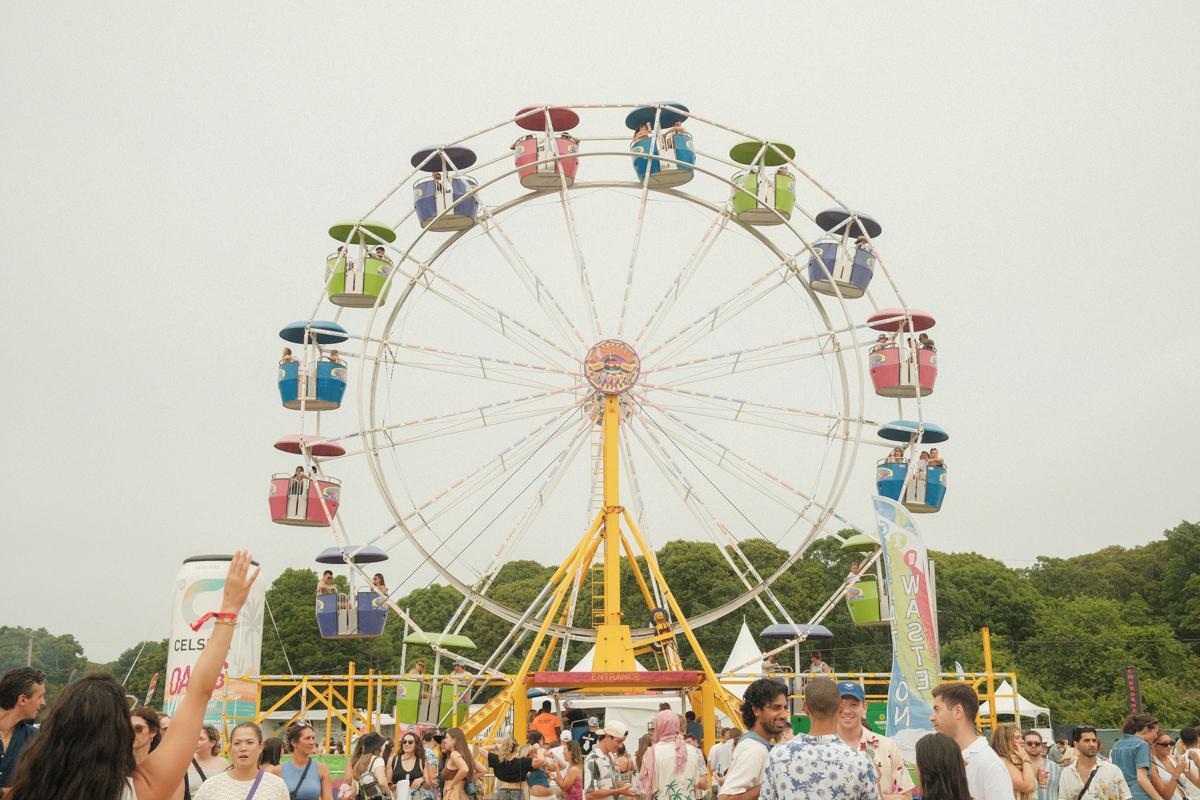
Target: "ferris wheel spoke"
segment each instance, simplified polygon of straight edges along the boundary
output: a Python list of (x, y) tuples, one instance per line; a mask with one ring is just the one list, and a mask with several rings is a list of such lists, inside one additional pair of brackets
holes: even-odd
[(427, 292), (454, 307), (532, 354), (552, 367), (561, 367), (559, 355), (573, 361), (575, 356), (565, 347), (542, 333), (516, 316), (488, 302), (459, 282), (445, 277), (426, 264), (416, 275), (406, 275), (412, 283), (419, 285)]
[[(679, 466), (653, 429), (643, 423), (639, 425), (654, 445), (650, 447), (639, 437), (640, 441), (658, 467), (660, 471), (675, 488), (685, 506), (692, 514), (701, 528), (709, 534), (729, 566), (748, 591), (752, 591), (754, 586), (763, 584), (764, 580), (742, 550), (732, 530), (715, 515), (701, 497), (695, 486), (690, 483)], [(765, 592), (786, 619), (791, 619), (784, 608), (768, 585)], [(775, 616), (759, 595), (754, 598), (768, 619), (775, 623)], [(726, 497), (727, 502), (762, 535), (756, 525)], [(731, 551), (737, 555), (742, 564), (740, 568), (734, 561)]]
[[(524, 463), (527, 457), (560, 436), (566, 428), (560, 427), (544, 436), (540, 435), (549, 427), (560, 421), (563, 415), (556, 415), (515, 442), (495, 457), (485, 462), (468, 474), (457, 479), (423, 501), (414, 505), (412, 511), (401, 516), (400, 522), (405, 525), (409, 534), (414, 534), (426, 529), (433, 531), (433, 523), (487, 487), (493, 482)], [(569, 444), (564, 453), (571, 448)]]
[[(575, 400), (564, 407), (524, 409), (518, 407), (572, 392), (582, 387), (575, 386), (514, 398), (437, 415), (428, 416), (374, 427), (333, 439), (331, 441), (348, 441), (379, 433), (391, 435), (398, 431), (418, 431), (412, 440), (393, 440), (389, 446), (394, 447), (432, 437), (423, 431), (432, 425), (434, 435), (472, 430), (516, 419), (552, 414), (559, 415), (581, 406), (583, 400)], [(345, 454), (355, 455), (371, 448), (365, 448)], [(503, 412), (496, 409), (508, 409)], [(464, 424), (468, 427), (456, 427)]]
[[(644, 401), (644, 406), (652, 408), (674, 424), (679, 437), (671, 439), (680, 447), (686, 447), (709, 462), (792, 512), (806, 514), (811, 506), (823, 511), (825, 507), (811, 495), (783, 480), (773, 471), (761, 466), (739, 452), (724, 444), (686, 420), (650, 401)], [(778, 490), (804, 501), (805, 506), (799, 510), (778, 493)], [(656, 420), (651, 420), (662, 430)]]
[(577, 229), (571, 197), (571, 190), (567, 187), (564, 178), (560, 190), (561, 206), (569, 236), (574, 260), (579, 279), (582, 296), (591, 321), (593, 339), (600, 339), (601, 325), (594, 295), (587, 269), (586, 260), (584, 256)]
[(791, 273), (777, 266), (756, 277), (747, 285), (740, 288), (733, 294), (649, 350), (645, 360), (649, 360), (657, 354), (661, 360), (673, 357), (707, 337), (724, 325), (786, 284)]
[[(454, 352), (438, 348), (383, 339), (372, 339), (385, 345), (374, 359), (377, 363), (446, 373), (483, 380), (518, 385), (528, 388), (557, 389), (558, 385), (533, 378), (551, 379), (556, 377), (577, 380), (579, 371), (545, 366), (478, 354)], [(403, 359), (396, 354), (394, 350), (401, 350), (422, 357), (427, 360)]]
[[(559, 454), (547, 476), (511, 529), (506, 533), (474, 589), (483, 594), (489, 590), (512, 549), (518, 545), (545, 507), (547, 497), (553, 493), (587, 440), (587, 436), (581, 435), (582, 429), (592, 425), (590, 419), (582, 419), (578, 428), (568, 444)], [(446, 627), (458, 633), (478, 605), (465, 598)], [(461, 619), (455, 620), (462, 613)]]
[[(827, 352), (825, 346), (850, 330), (866, 328), (864, 324), (834, 329), (830, 329), (799, 337), (792, 337), (775, 342), (736, 349), (657, 365), (643, 370), (642, 375), (659, 374), (674, 370), (703, 367), (709, 365), (723, 365), (729, 361), (735, 362), (727, 371), (731, 374), (736, 371), (737, 365), (744, 359), (755, 358), (775, 352), (789, 349), (804, 344), (820, 343), (816, 352), (807, 352), (803, 355), (823, 355)], [(847, 348), (849, 344), (843, 344), (842, 349)]]
[[(565, 418), (549, 436), (541, 438), (540, 443), (511, 468), (497, 487), (463, 519), (456, 528), (444, 537), (433, 534), (438, 543), (432, 550), (427, 550), (419, 544), (417, 537), (403, 524), (399, 525), (406, 538), (414, 543), (420, 552), (425, 553), (425, 558), (402, 580), (401, 585), (405, 583), (431, 560), (442, 549), (448, 546), (450, 540), (480, 512), (504, 487), (517, 474), (551, 441), (568, 428)], [(495, 516), (480, 528), (459, 553), (460, 556), (484, 534), (501, 514), (524, 493), (523, 489)], [(550, 461), (538, 474), (535, 479), (553, 465), (555, 461)], [(498, 458), (505, 456), (503, 451)], [(478, 577), (479, 571), (473, 569)]]
[(711, 250), (721, 232), (726, 229), (729, 219), (728, 214), (722, 213), (714, 219), (703, 235), (700, 241), (640, 329), (634, 341), (635, 348), (645, 339), (653, 338), (660, 324), (674, 306), (689, 282)]
[[(649, 181), (652, 169), (646, 168), (641, 183), (639, 201), (631, 250), (616, 332), (618, 339), (623, 335), (629, 300), (632, 288), (635, 270), (639, 255), (641, 238), (645, 220), (649, 190)], [(660, 133), (660, 125), (661, 109), (657, 109), (655, 115), (655, 121), (652, 136), (656, 142)]]
[(556, 298), (518, 250), (515, 244), (500, 224), (499, 218), (485, 211), (482, 221), (485, 234), (527, 292), (542, 309), (548, 321), (556, 327), (565, 342), (567, 342), (576, 356), (580, 355), (584, 338), (578, 327), (569, 318)]
[[(740, 421), (747, 416), (756, 416), (764, 420), (769, 420), (778, 417), (790, 418), (801, 417), (830, 420), (841, 423), (851, 423), (860, 425), (877, 426), (879, 422), (862, 417), (842, 415), (796, 407), (772, 404), (698, 391), (645, 383), (641, 386), (648, 390), (656, 390), (693, 399), (706, 405), (702, 407), (716, 413), (724, 413), (719, 418), (734, 422)], [(815, 430), (796, 427), (802, 432), (811, 432)], [(664, 405), (660, 399), (659, 404)]]

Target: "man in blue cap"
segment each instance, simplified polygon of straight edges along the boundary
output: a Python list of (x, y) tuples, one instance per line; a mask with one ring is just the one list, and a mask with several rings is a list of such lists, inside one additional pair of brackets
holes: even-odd
[(875, 765), (879, 781), (880, 800), (910, 800), (914, 784), (902, 754), (892, 740), (869, 729), (865, 724), (866, 708), (864, 689), (860, 684), (850, 681), (843, 681), (838, 684), (840, 699), (837, 717), (837, 734), (850, 748), (866, 753)]

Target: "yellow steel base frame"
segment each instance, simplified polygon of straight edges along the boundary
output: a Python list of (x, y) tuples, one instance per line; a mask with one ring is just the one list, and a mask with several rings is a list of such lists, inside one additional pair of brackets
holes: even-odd
[[(652, 637), (634, 642), (621, 608), (620, 557), (624, 550), (649, 612), (657, 606), (635, 557), (641, 554), (672, 615), (699, 662), (704, 679), (699, 688), (689, 691), (691, 703), (698, 711), (703, 725), (705, 753), (715, 742), (714, 707), (718, 707), (741, 728), (740, 701), (718, 683), (717, 677), (660, 571), (654, 553), (648, 547), (630, 514), (619, 502), (619, 395), (606, 395), (603, 414), (603, 455), (604, 505), (589, 528), (549, 581), (555, 587), (542, 623), (511, 683), (462, 725), (467, 737), (490, 739), (511, 710), (515, 722), (514, 735), (521, 744), (526, 740), (525, 720), (528, 712), (527, 679), (534, 672), (545, 671), (561, 637), (548, 633), (554, 620), (571, 625), (564, 602), (572, 586), (580, 587), (598, 550), (603, 546), (604, 604), (603, 621), (596, 626), (597, 637), (593, 673), (627, 673), (621, 691), (638, 691), (635, 654), (654, 645), (661, 647), (668, 670), (682, 670), (673, 629), (668, 625), (660, 625)], [(618, 689), (610, 684), (605, 691)]]

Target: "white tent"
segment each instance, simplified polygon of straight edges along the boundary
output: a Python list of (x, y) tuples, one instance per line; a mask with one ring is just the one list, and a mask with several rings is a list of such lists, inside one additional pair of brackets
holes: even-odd
[[(763, 675), (763, 655), (743, 618), (743, 623), (723, 669), (722, 674), (729, 673), (736, 669), (739, 675), (748, 673), (756, 675)], [(747, 683), (728, 684), (727, 689), (739, 698), (742, 698), (747, 687)], [(746, 666), (741, 665), (751, 662)]]
[[(593, 645), (581, 660), (572, 667), (569, 671), (576, 672), (591, 672), (595, 655), (595, 646)], [(647, 671), (645, 667), (635, 660), (635, 667), (637, 672), (643, 672)]]
[[(1038, 705), (1015, 692), (1012, 685), (1005, 679), (995, 688), (996, 712), (998, 716), (1003, 716), (1035, 719), (1043, 715), (1050, 719), (1050, 709)], [(989, 702), (985, 701), (981, 703), (979, 711), (981, 718), (990, 716), (991, 711)]]

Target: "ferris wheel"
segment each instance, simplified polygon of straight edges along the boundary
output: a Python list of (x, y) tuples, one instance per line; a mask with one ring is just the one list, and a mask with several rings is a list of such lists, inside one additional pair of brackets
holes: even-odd
[[(921, 444), (943, 442), (946, 433), (925, 419), (924, 401), (937, 379), (937, 355), (926, 333), (934, 317), (909, 307), (880, 251), (881, 222), (834, 194), (798, 163), (793, 145), (719, 122), (678, 103), (535, 105), (466, 136), (414, 151), (411, 171), (357, 217), (330, 226), (331, 251), (308, 281), (318, 296), (309, 314), (279, 334), (291, 345), (279, 367), (281, 402), (298, 413), (299, 432), (275, 443), (305, 463), (272, 479), (270, 514), (280, 524), (331, 528), (340, 554), (366, 586), (327, 608), (323, 636), (378, 636), (393, 601), (433, 573), (465, 598), (442, 635), (458, 634), (477, 607), (512, 623), (511, 634), (487, 662), (455, 654), (485, 673), (530, 636), (553, 636), (566, 641), (597, 642), (606, 626), (625, 626), (622, 647), (671, 659), (674, 638), (754, 602), (774, 621), (799, 629), (771, 587), (818, 539), (851, 525), (838, 509), (851, 481), (867, 482), (917, 512), (938, 511), (946, 491), (944, 462), (916, 456)], [(701, 614), (683, 619), (655, 563), (655, 548), (677, 538), (710, 540), (721, 558), (710, 570), (734, 575), (740, 589)], [(554, 580), (524, 608), (507, 603), (496, 576), (514, 558), (562, 564)], [(627, 613), (616, 596), (615, 562), (645, 558), (637, 579), (647, 610)], [(759, 572), (741, 545), (758, 536), (788, 553), (774, 571)], [(386, 592), (370, 588), (369, 564), (389, 556), (401, 566)]]

